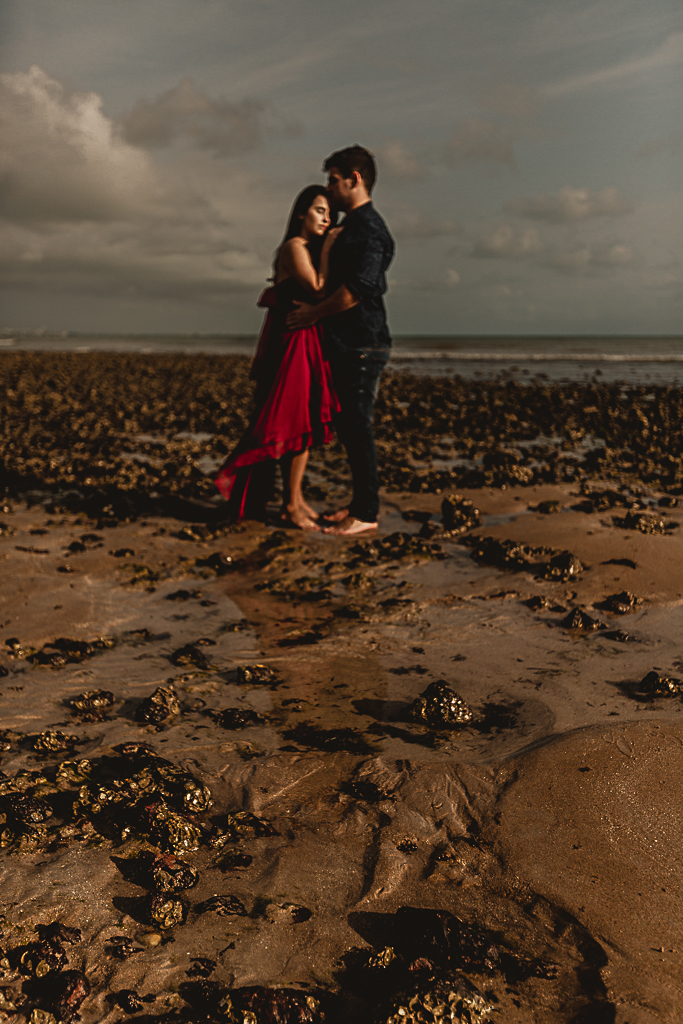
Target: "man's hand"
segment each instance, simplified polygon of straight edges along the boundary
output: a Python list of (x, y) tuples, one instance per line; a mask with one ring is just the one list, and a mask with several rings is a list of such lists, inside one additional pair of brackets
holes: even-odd
[(316, 306), (299, 301), (293, 299), (293, 305), (299, 308), (290, 311), (286, 319), (287, 328), (294, 329), (312, 326), (317, 320), (316, 311)]

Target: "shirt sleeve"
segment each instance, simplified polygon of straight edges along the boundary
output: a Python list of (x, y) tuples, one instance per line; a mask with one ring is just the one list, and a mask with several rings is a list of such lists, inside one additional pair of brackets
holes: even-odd
[(376, 296), (378, 292), (382, 292), (382, 277), (385, 261), (385, 251), (382, 239), (370, 236), (356, 239), (347, 248), (343, 278), (343, 282), (357, 299), (365, 299)]

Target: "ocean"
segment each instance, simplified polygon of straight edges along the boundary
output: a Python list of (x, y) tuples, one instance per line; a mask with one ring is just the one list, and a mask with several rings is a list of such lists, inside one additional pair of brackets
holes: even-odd
[[(396, 336), (390, 369), (424, 375), (459, 375), (472, 378), (542, 379), (575, 381), (595, 378), (606, 382), (621, 381), (628, 383), (683, 384), (683, 336)], [(202, 353), (252, 355), (257, 338), (252, 335), (213, 335), (207, 334), (143, 335), (54, 333), (33, 331), (5, 333), (0, 337), (0, 351), (42, 351), (154, 353)]]

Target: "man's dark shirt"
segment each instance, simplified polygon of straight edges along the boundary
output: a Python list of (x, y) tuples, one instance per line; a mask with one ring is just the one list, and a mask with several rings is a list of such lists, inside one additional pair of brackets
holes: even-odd
[(325, 317), (322, 322), (325, 340), (331, 354), (368, 348), (385, 349), (392, 345), (387, 323), (383, 296), (386, 291), (386, 272), (394, 256), (395, 245), (385, 223), (369, 201), (347, 214), (343, 222), (343, 229), (331, 249), (329, 266), (327, 295), (332, 295), (341, 284), (345, 285), (358, 300), (356, 305), (342, 312)]

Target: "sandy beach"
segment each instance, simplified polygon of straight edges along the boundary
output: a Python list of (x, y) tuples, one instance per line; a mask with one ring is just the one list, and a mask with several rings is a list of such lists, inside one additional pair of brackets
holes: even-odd
[[(3, 401), (0, 620), (0, 867), (3, 895), (0, 1019), (47, 1024), (57, 1020), (170, 1022), (473, 1021), (507, 1024), (676, 1024), (682, 1013), (680, 895), (683, 888), (678, 773), (683, 763), (681, 622), (683, 614), (679, 390), (663, 387), (440, 379), (388, 374), (378, 403), (377, 428), (385, 482), (379, 537), (354, 542), (252, 522), (229, 525), (214, 494), (211, 475), (243, 428), (249, 405), (245, 358), (5, 353), (0, 358)], [(313, 457), (307, 494), (319, 508), (333, 507), (347, 493), (343, 453), (334, 447)]]

